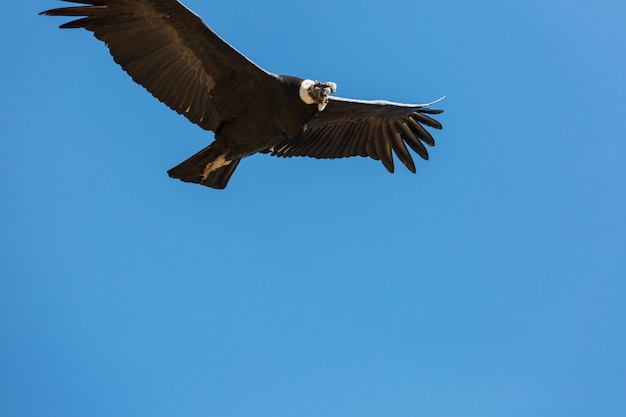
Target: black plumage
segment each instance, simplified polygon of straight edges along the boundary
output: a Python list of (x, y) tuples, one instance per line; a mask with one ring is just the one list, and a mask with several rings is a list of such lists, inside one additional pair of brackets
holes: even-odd
[(232, 47), (206, 26), (200, 18), (176, 0), (63, 0), (82, 5), (48, 10), (43, 15), (77, 17), (60, 28), (83, 28), (90, 31), (108, 47), (114, 59), (131, 77), (169, 107), (204, 129), (215, 132), (215, 142), (167, 172), (172, 177), (217, 188), (224, 188), (243, 157), (259, 152), (281, 157), (304, 156), (319, 158), (338, 158), (354, 156), (367, 156), (381, 161), (391, 173), (394, 169), (392, 151), (410, 171), (415, 172), (415, 165), (406, 145), (424, 159), (429, 158), (425, 145), (433, 146), (435, 142), (423, 125), (440, 130), (441, 124), (429, 116), (443, 111), (423, 105), (410, 105), (380, 101), (351, 100), (330, 96), (335, 90), (335, 83), (320, 83), (295, 77), (272, 74), (259, 67)]

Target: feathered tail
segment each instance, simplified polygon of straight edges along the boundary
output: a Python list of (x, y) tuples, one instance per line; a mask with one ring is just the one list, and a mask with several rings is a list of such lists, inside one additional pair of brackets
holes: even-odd
[(222, 151), (209, 146), (194, 155), (168, 171), (168, 175), (173, 178), (177, 178), (185, 182), (195, 183), (218, 189), (224, 189), (240, 161), (240, 159), (233, 160), (228, 164), (211, 171), (204, 179), (204, 172), (208, 164), (222, 156)]

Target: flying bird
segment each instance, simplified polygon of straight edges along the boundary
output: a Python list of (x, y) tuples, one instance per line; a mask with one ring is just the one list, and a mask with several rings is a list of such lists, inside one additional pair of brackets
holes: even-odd
[(441, 130), (442, 125), (430, 116), (443, 111), (429, 107), (433, 104), (403, 104), (380, 100), (372, 101), (347, 99), (334, 96), (336, 84), (271, 73), (261, 68), (223, 40), (196, 15), (177, 0), (63, 0), (78, 5), (44, 11), (44, 15), (76, 18), (60, 28), (83, 28), (91, 32), (108, 47), (113, 58), (136, 82), (145, 88), (156, 98), (203, 129), (213, 131), (215, 140), (208, 146), (167, 172), (170, 177), (219, 189), (224, 189), (242, 158), (257, 153), (281, 157), (304, 156), (330, 159), (357, 156), (369, 157), (381, 161), (389, 173), (394, 171), (392, 151), (411, 172), (416, 173), (414, 162), (406, 144), (423, 159), (429, 159), (425, 145), (434, 146), (434, 139), (424, 126)]

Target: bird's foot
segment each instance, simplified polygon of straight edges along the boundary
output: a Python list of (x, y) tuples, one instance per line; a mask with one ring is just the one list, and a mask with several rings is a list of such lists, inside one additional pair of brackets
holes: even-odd
[(232, 161), (226, 159), (226, 155), (224, 154), (218, 157), (211, 162), (207, 163), (202, 173), (202, 180), (206, 180), (211, 173), (212, 172), (218, 169), (231, 163)]

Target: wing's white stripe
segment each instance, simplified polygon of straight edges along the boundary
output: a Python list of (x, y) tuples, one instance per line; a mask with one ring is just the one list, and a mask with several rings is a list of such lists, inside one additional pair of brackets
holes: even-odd
[(334, 100), (338, 101), (360, 103), (358, 104), (375, 105), (379, 106), (384, 105), (389, 105), (401, 107), (427, 107), (437, 103), (443, 100), (446, 97), (444, 96), (432, 102), (421, 104), (414, 104), (400, 103), (383, 100), (363, 100), (351, 99), (335, 96), (329, 96), (330, 100)]

